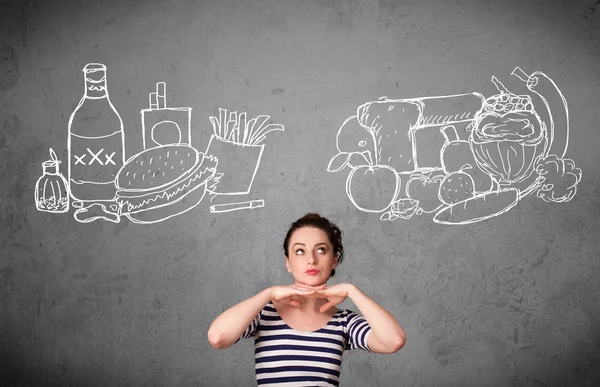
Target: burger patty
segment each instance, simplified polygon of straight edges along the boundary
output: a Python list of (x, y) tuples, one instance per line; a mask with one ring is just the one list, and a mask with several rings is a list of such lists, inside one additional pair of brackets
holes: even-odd
[(119, 205), (121, 214), (135, 213), (158, 207), (168, 205), (176, 202), (192, 191), (205, 183), (215, 176), (217, 161), (213, 156), (207, 156), (201, 161), (196, 169), (192, 171), (188, 178), (178, 182), (158, 192), (155, 191), (150, 193), (133, 196), (129, 193), (125, 191), (117, 192), (116, 200)]

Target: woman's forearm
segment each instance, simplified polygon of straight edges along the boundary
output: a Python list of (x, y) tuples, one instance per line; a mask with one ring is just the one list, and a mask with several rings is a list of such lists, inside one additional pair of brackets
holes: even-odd
[(233, 306), (218, 316), (211, 324), (208, 331), (208, 339), (210, 343), (214, 348), (221, 349), (228, 347), (235, 343), (257, 315), (271, 299), (271, 289), (267, 288), (252, 297), (241, 302)]
[(355, 285), (351, 285), (348, 292), (348, 296), (358, 308), (363, 316), (367, 321), (372, 330), (371, 334), (374, 335), (378, 342), (385, 347), (386, 351), (395, 352), (403, 346), (406, 340), (406, 334), (394, 316), (389, 313), (386, 309), (381, 306), (365, 294)]

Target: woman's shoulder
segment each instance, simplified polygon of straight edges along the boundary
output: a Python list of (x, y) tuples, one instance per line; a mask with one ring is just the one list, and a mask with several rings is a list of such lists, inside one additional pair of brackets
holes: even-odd
[(343, 324), (348, 324), (352, 322), (355, 322), (360, 320), (364, 320), (364, 317), (360, 313), (355, 311), (351, 309), (339, 309), (335, 316), (339, 316), (340, 320), (341, 320), (345, 323)]
[(351, 309), (346, 309), (348, 308), (339, 309), (338, 307), (338, 311), (335, 313), (346, 315), (354, 315), (358, 314), (358, 313)]
[(333, 316), (335, 318), (343, 319), (341, 320), (346, 321), (347, 321), (353, 317), (359, 315), (358, 313), (357, 313), (353, 310), (345, 308), (340, 309), (339, 307)]

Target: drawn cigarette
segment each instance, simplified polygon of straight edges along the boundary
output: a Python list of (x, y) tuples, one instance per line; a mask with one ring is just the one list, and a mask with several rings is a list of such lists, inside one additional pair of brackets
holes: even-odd
[(154, 92), (149, 94), (149, 106), (150, 110), (154, 110), (158, 109), (158, 106), (157, 93)]
[(165, 82), (158, 82), (156, 86), (157, 101), (158, 105), (158, 109), (165, 109), (166, 107), (166, 86)]
[(264, 207), (264, 200), (260, 199), (261, 200), (253, 200), (244, 202), (230, 203), (222, 204), (218, 204), (210, 206), (210, 213), (217, 213), (228, 212), (243, 209), (251, 209)]

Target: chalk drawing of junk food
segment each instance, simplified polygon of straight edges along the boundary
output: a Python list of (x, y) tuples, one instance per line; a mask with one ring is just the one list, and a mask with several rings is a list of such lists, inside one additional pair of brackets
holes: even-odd
[[(270, 122), (270, 115), (260, 115), (249, 119), (246, 112), (229, 111), (219, 107), (219, 117), (211, 116), (210, 120), (214, 129), (205, 153), (213, 155), (218, 159), (218, 165), (214, 183), (208, 187), (213, 199), (218, 196), (246, 195), (250, 193), (254, 179), (258, 170), (265, 145), (264, 141), (268, 133), (276, 131), (284, 131), (283, 125)], [(210, 207), (210, 211), (214, 213), (229, 212), (241, 209), (259, 208), (264, 206), (264, 199), (255, 199), (247, 201), (231, 201), (227, 203), (215, 204)]]
[(191, 145), (191, 107), (166, 107), (166, 82), (158, 82), (154, 92), (149, 93), (149, 108), (141, 110), (142, 136), (144, 150), (128, 159), (115, 178), (116, 200), (119, 210), (119, 214), (138, 224), (150, 224), (164, 221), (194, 209), (205, 197), (207, 185), (215, 176), (218, 160), (212, 155), (200, 152)]
[(128, 160), (117, 176), (115, 183), (117, 188), (116, 199), (120, 209), (120, 214), (125, 216), (134, 223), (156, 223), (184, 213), (192, 209), (202, 201), (206, 192), (207, 182), (211, 180), (216, 172), (217, 162), (215, 157), (203, 154), (187, 144), (172, 144), (150, 148), (137, 154)]
[[(192, 210), (202, 201), (208, 191), (212, 196), (249, 194), (264, 148), (263, 142), (270, 131), (283, 131), (283, 126), (270, 123), (270, 116), (263, 115), (247, 120), (246, 113), (228, 112), (221, 108), (219, 117), (210, 117), (214, 132), (205, 152), (200, 152), (192, 146), (191, 131), (191, 107), (167, 107), (165, 82), (156, 83), (154, 91), (149, 94), (149, 108), (141, 109), (142, 142), (143, 150), (125, 160), (124, 128), (120, 114), (112, 103), (108, 94), (105, 64), (89, 63), (83, 69), (85, 86), (83, 96), (70, 117), (68, 127), (68, 179), (59, 172), (60, 161), (50, 148), (51, 159), (42, 164), (43, 174), (38, 180), (35, 191), (36, 208), (41, 212), (68, 213), (70, 203), (75, 210), (73, 218), (82, 223), (103, 220), (118, 223), (124, 216), (134, 223), (149, 224), (160, 222)], [(259, 200), (216, 204), (210, 207), (210, 212), (227, 212), (237, 210), (264, 207), (264, 200)]]
[(482, 221), (506, 213), (524, 197), (535, 192), (538, 198), (550, 202), (563, 202), (572, 200), (581, 177), (581, 171), (566, 155), (569, 133), (568, 109), (566, 100), (554, 81), (539, 70), (527, 76), (518, 66), (512, 73), (524, 82), (530, 93), (519, 95), (512, 93), (494, 76), (492, 81), (500, 93), (486, 99), (479, 93), (407, 99), (382, 99), (359, 105), (356, 115), (349, 117), (339, 129), (336, 139), (338, 154), (331, 159), (327, 168), (331, 173), (350, 168), (346, 183), (346, 192), (351, 202), (361, 211), (379, 213), (382, 220), (410, 219), (414, 215), (433, 214), (433, 222), (449, 225), (466, 224)]
[(192, 109), (189, 107), (166, 107), (166, 82), (157, 82), (155, 92), (149, 93), (149, 108), (141, 110), (142, 136), (144, 149), (148, 149), (157, 146), (175, 144), (184, 144), (191, 145), (191, 115)]
[(69, 204), (70, 200), (69, 196), (68, 183), (64, 176), (60, 173), (59, 168), (60, 161), (51, 147), (50, 150), (51, 159), (42, 163), (43, 169), (43, 174), (36, 183), (35, 196), (36, 207), (40, 211), (55, 213), (66, 213), (69, 209)]
[(124, 163), (124, 136), (122, 119), (110, 99), (107, 87), (106, 66), (100, 63), (88, 63), (82, 70), (84, 77), (84, 89), (82, 97), (70, 116), (68, 123), (67, 152), (68, 150), (67, 179), (59, 171), (60, 162), (51, 148), (51, 159), (43, 163), (43, 174), (38, 180), (35, 191), (35, 200), (37, 209), (44, 212), (65, 213), (69, 211), (69, 204), (76, 209), (74, 216), (77, 221), (84, 222), (100, 219), (119, 222), (118, 209), (115, 200), (116, 188), (114, 184), (116, 175)]
[(93, 63), (84, 66), (85, 93), (69, 119), (69, 133), (67, 146), (69, 155), (68, 180), (61, 175), (58, 168), (60, 162), (51, 148), (51, 159), (43, 163), (44, 173), (36, 185), (35, 199), (38, 210), (48, 212), (68, 212), (69, 198), (75, 211), (73, 216), (78, 222), (87, 223), (97, 220), (103, 220), (118, 223), (123, 216), (136, 223), (156, 223), (191, 210), (201, 202), (205, 195), (208, 182), (212, 180), (216, 172), (217, 161), (215, 157), (199, 152), (191, 146), (190, 131), (191, 108), (167, 108), (165, 100), (165, 82), (156, 83), (156, 92), (150, 94), (150, 109), (142, 109), (142, 135), (144, 150), (125, 161), (123, 123), (117, 110), (109, 99), (106, 80), (106, 65)]
[(206, 187), (215, 175), (218, 162), (214, 156), (200, 152), (191, 145), (191, 107), (166, 107), (166, 82), (157, 82), (155, 91), (149, 94), (149, 108), (141, 110), (142, 136), (144, 150), (128, 159), (115, 178), (116, 196), (120, 215), (125, 216), (134, 223), (143, 224), (157, 223), (192, 210), (202, 201), (206, 193)]

